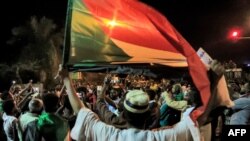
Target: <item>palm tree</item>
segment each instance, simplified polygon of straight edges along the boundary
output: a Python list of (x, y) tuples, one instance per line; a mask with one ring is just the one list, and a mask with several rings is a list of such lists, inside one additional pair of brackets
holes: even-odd
[[(27, 69), (32, 70), (36, 72), (40, 75), (39, 81), (43, 83), (45, 88), (47, 88), (53, 84), (53, 78), (57, 72), (58, 66), (61, 62), (62, 54), (62, 49), (64, 34), (63, 29), (58, 29), (56, 25), (52, 20), (45, 17), (43, 17), (39, 20), (35, 17), (31, 17), (30, 21), (28, 21), (25, 25), (13, 28), (12, 33), (13, 37), (6, 43), (12, 46), (16, 46), (20, 52), (17, 56), (18, 60), (13, 66), (19, 71), (23, 69)], [(18, 75), (20, 72), (15, 73)]]

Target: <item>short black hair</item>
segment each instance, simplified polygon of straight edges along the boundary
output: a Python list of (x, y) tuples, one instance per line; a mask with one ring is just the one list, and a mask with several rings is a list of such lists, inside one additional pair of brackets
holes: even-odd
[(3, 100), (11, 99), (11, 97), (8, 91), (3, 91), (5, 92), (1, 93), (0, 98)]
[(46, 112), (56, 112), (56, 111), (58, 107), (59, 101), (59, 97), (53, 93), (44, 93), (42, 99), (44, 104), (44, 108)]
[(156, 92), (155, 91), (151, 89), (147, 89), (146, 92), (149, 96), (150, 100), (154, 100), (156, 95)]
[(188, 81), (183, 80), (180, 82), (181, 86), (188, 86)]
[(10, 115), (12, 113), (14, 106), (15, 108), (14, 100), (10, 99), (6, 100), (4, 100), (2, 106), (4, 112), (8, 115)]

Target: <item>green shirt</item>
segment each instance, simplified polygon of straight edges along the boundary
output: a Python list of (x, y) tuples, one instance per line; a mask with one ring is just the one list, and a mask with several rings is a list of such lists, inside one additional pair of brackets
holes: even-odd
[(44, 113), (39, 117), (38, 122), (38, 127), (41, 132), (42, 136), (46, 139), (44, 140), (63, 141), (67, 135), (69, 130), (69, 126), (67, 120), (66, 120), (59, 116), (55, 114), (48, 113)]

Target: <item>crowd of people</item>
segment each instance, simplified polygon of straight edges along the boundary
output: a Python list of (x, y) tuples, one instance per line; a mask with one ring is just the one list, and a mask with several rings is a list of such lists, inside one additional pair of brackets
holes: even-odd
[[(204, 124), (200, 125), (193, 121), (189, 116), (190, 111), (202, 104), (199, 93), (191, 79), (186, 78), (174, 79), (161, 78), (160, 80), (151, 79), (144, 76), (127, 75), (126, 77), (119, 77), (119, 75), (107, 74), (103, 80), (103, 84), (92, 84), (88, 82), (77, 82), (70, 79), (68, 70), (59, 68), (59, 76), (62, 81), (51, 90), (36, 91), (31, 81), (23, 87), (19, 84), (13, 84), (8, 91), (1, 92), (0, 97), (0, 140), (14, 141), (18, 140), (23, 141), (35, 141), (39, 140), (52, 141), (75, 140), (81, 140), (88, 141), (101, 140), (105, 141), (110, 140), (118, 141), (133, 140), (146, 140), (150, 141), (171, 140), (213, 140), (221, 135), (224, 125), (235, 125), (233, 124), (249, 125), (250, 113), (250, 85), (248, 81), (241, 81), (241, 83), (228, 83), (228, 88), (231, 100), (234, 102), (234, 106), (220, 111)], [(210, 126), (209, 131), (205, 133), (202, 129), (208, 125)], [(218, 62), (214, 68), (224, 68)]]

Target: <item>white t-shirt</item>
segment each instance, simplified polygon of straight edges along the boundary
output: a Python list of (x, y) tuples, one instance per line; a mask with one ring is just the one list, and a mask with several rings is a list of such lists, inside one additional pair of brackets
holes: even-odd
[(108, 125), (99, 120), (98, 116), (93, 112), (87, 108), (83, 108), (79, 111), (75, 125), (72, 130), (71, 135), (72, 138), (79, 141), (135, 141), (164, 141), (168, 140), (175, 141), (189, 141), (191, 140), (200, 141), (200, 137), (199, 130), (194, 124), (192, 120), (191, 120), (189, 116), (185, 118), (184, 118), (172, 128), (168, 129), (163, 129), (156, 131), (147, 130), (143, 130), (132, 128), (121, 130), (110, 125)]
[(10, 141), (14, 141), (14, 135), (13, 128), (14, 128), (17, 121), (17, 118), (13, 116), (10, 116), (5, 113), (4, 112), (2, 119), (3, 117), (4, 125), (3, 123), (5, 133), (7, 137), (7, 140)]

